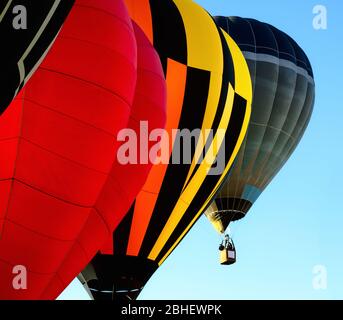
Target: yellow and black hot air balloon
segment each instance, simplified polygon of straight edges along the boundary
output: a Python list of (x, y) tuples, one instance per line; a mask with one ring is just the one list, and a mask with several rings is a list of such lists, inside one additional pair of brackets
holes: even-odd
[[(135, 299), (151, 276), (171, 253), (210, 204), (226, 177), (244, 139), (250, 118), (252, 93), (251, 81), (247, 65), (241, 52), (233, 40), (218, 28), (210, 15), (192, 0), (126, 0), (132, 18), (144, 30), (159, 54), (167, 81), (167, 132), (175, 147), (168, 155), (170, 163), (155, 165), (130, 211), (116, 229), (108, 244), (81, 274), (82, 281), (95, 299)], [(183, 130), (188, 130), (194, 133), (193, 129), (200, 129), (195, 138), (194, 148), (190, 148), (191, 157), (189, 162), (175, 163), (174, 155), (180, 145), (174, 142), (182, 139)], [(224, 160), (223, 167), (219, 173), (211, 174), (211, 168)], [(182, 130), (173, 137), (172, 131), (176, 129)], [(205, 154), (201, 162), (200, 154)], [(212, 137), (207, 131), (212, 130)]]
[(218, 26), (222, 28), (237, 42), (247, 61), (251, 75), (253, 86), (253, 93), (252, 114), (247, 136), (238, 155), (227, 181), (216, 199), (206, 212), (206, 215), (218, 232), (224, 233), (230, 222), (243, 218), (260, 195), (290, 157), (300, 141), (310, 120), (314, 105), (315, 95), (315, 87), (312, 69), (309, 61), (305, 53), (293, 39), (283, 32), (268, 24), (255, 20), (236, 17), (216, 17), (215, 20)]

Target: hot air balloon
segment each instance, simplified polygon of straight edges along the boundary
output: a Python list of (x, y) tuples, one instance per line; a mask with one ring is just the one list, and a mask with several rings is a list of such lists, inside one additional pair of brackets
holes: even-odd
[[(137, 297), (148, 280), (156, 270), (167, 258), (201, 215), (210, 203), (227, 174), (244, 138), (250, 115), (250, 107), (252, 91), (249, 72), (242, 53), (232, 39), (220, 31), (209, 14), (191, 0), (144, 0), (126, 1), (133, 20), (139, 24), (158, 51), (167, 80), (167, 122), (166, 129), (174, 147), (168, 151), (169, 162), (157, 164), (153, 167), (144, 186), (128, 213), (118, 226), (109, 241), (109, 245), (102, 249), (82, 273), (83, 282), (94, 299), (117, 299), (129, 300)], [(175, 142), (182, 137), (182, 129), (185, 132), (199, 128), (196, 143), (184, 152), (190, 154), (190, 161), (173, 162), (173, 156), (178, 153), (180, 144)], [(223, 169), (215, 174), (209, 174), (212, 167), (219, 159), (225, 149)], [(205, 129), (214, 131), (213, 139), (204, 133)], [(202, 160), (198, 151), (208, 150)], [(178, 134), (173, 137), (172, 133), (173, 129), (179, 129)], [(210, 150), (205, 148), (210, 145)]]
[(0, 81), (1, 85), (0, 98), (0, 116), (32, 75), (47, 53), (74, 3), (74, 0), (48, 0), (42, 1), (20, 0), (7, 0), (0, 3), (0, 38), (2, 42), (2, 46), (0, 56)]
[[(61, 291), (69, 284), (63, 281), (71, 273), (78, 274), (87, 263), (79, 268), (79, 256), (84, 254), (94, 243), (84, 243), (66, 269), (61, 270), (68, 255), (81, 240), (80, 235), (89, 218), (93, 218), (94, 234), (109, 233), (103, 226), (105, 220), (99, 213), (94, 220), (95, 204), (109, 176), (116, 154), (118, 132), (128, 125), (134, 95), (137, 72), (137, 57), (135, 36), (127, 10), (122, 1), (92, 0), (76, 0), (71, 12), (47, 57), (21, 92), (0, 118), (0, 299), (38, 299), (46, 296), (46, 291), (52, 287)], [(25, 267), (25, 279), (20, 278), (19, 289), (13, 284), (16, 279), (17, 266)]]
[[(128, 211), (147, 178), (154, 160), (144, 163), (138, 160), (133, 162), (123, 163), (120, 158), (120, 152), (118, 151), (117, 158), (112, 167), (109, 178), (104, 186), (95, 206), (95, 210), (89, 218), (79, 237), (78, 241), (61, 267), (61, 276), (56, 276), (56, 282), (62, 276), (65, 284), (70, 283), (95, 255), (102, 245), (111, 252), (113, 243), (106, 243), (113, 231)], [(137, 81), (130, 119), (125, 132), (129, 133), (134, 132), (137, 137), (137, 154), (143, 152), (148, 154), (158, 141), (150, 141), (144, 150), (140, 150), (141, 130), (142, 123), (149, 136), (156, 130), (161, 130), (165, 127), (166, 119), (166, 83), (158, 55), (140, 28), (133, 22), (138, 50)], [(44, 299), (55, 299), (62, 291), (52, 285), (45, 293)], [(70, 268), (70, 263), (77, 264), (78, 268)], [(102, 218), (104, 222), (99, 219), (99, 213)], [(128, 141), (124, 140), (123, 145)]]
[(313, 109), (315, 97), (315, 87), (312, 69), (309, 61), (305, 53), (293, 39), (283, 32), (268, 24), (255, 20), (236, 17), (216, 17), (215, 22), (222, 28), (235, 40), (243, 52), (248, 64), (253, 84), (253, 93), (252, 114), (247, 136), (238, 155), (229, 177), (213, 203), (205, 213), (218, 232), (223, 233), (231, 221), (235, 221), (244, 217), (263, 191), (287, 161), (299, 143), (309, 123)]

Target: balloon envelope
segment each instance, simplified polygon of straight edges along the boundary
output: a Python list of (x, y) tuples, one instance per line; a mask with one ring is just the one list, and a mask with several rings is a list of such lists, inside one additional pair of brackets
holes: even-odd
[[(161, 129), (165, 127), (166, 119), (166, 84), (159, 56), (140, 27), (133, 23), (137, 41), (138, 53), (138, 60), (136, 93), (133, 105), (132, 118), (128, 127), (133, 130), (139, 135), (140, 131), (140, 124), (137, 119), (144, 121), (149, 125), (148, 130), (149, 135), (156, 129)], [(151, 160), (146, 164), (129, 165), (125, 171), (122, 170), (123, 166), (119, 164), (112, 168), (116, 179), (112, 183), (123, 185), (130, 185), (134, 188), (125, 188), (136, 190), (130, 195), (131, 202), (125, 211), (117, 209), (123, 207), (123, 200), (120, 196), (112, 195), (114, 186), (108, 185), (99, 201), (99, 208), (111, 214), (115, 214), (118, 222), (117, 225), (123, 220), (124, 216), (129, 210), (133, 200), (142, 187), (150, 171), (152, 164)], [(113, 286), (113, 267), (118, 273), (118, 268), (122, 268), (123, 264), (117, 262), (113, 254), (113, 238), (111, 234), (101, 252), (86, 268), (79, 277), (79, 278), (94, 299), (99, 299), (106, 298), (107, 294), (103, 292), (105, 287), (109, 286)], [(141, 152), (148, 153), (156, 142), (151, 145), (151, 141), (147, 146), (147, 150), (136, 150), (139, 155)], [(99, 255), (102, 262), (98, 262)], [(138, 145), (142, 144), (139, 138)], [(144, 176), (144, 180), (139, 178)]]
[(206, 213), (217, 231), (223, 233), (230, 222), (243, 218), (263, 191), (287, 161), (299, 143), (309, 123), (313, 109), (315, 97), (315, 87), (312, 69), (309, 61), (305, 53), (293, 39), (283, 32), (268, 24), (252, 19), (247, 19), (236, 17), (215, 17), (216, 23), (228, 33), (237, 43), (243, 52), (248, 64), (253, 84), (253, 93), (252, 114), (247, 135), (226, 183), (217, 197)]
[[(95, 214), (95, 205), (108, 178), (116, 155), (118, 132), (127, 126), (131, 112), (136, 80), (136, 44), (131, 22), (122, 1), (92, 0), (77, 0), (59, 35), (45, 60), (22, 91), (0, 118), (0, 299), (47, 299), (56, 297), (85, 266), (100, 247), (93, 249), (92, 234), (85, 238), (81, 238), (83, 228), (91, 218), (94, 235), (107, 236), (110, 232), (106, 224), (110, 218)], [(13, 287), (13, 268), (17, 265), (23, 265), (27, 271), (27, 290), (17, 290)]]
[[(83, 273), (85, 281), (96, 299), (135, 299), (156, 269), (161, 265), (187, 233), (209, 204), (225, 178), (244, 138), (250, 115), (250, 107), (252, 91), (249, 73), (244, 57), (235, 43), (218, 29), (210, 15), (193, 1), (185, 0), (150, 0), (126, 0), (132, 18), (145, 32), (159, 54), (167, 81), (167, 123), (166, 128), (169, 138), (162, 142), (174, 146), (168, 150), (167, 163), (156, 164), (152, 169), (145, 184), (128, 213), (116, 229), (110, 241), (112, 252), (102, 250), (93, 260)], [(192, 133), (197, 137), (195, 145), (187, 148), (190, 157), (175, 161), (175, 154), (188, 143), (176, 143), (185, 132), (200, 129)], [(211, 168), (221, 161), (222, 168), (218, 172), (210, 174)], [(205, 134), (206, 130), (212, 130), (213, 138)], [(173, 137), (172, 130), (180, 129)], [(202, 160), (199, 151), (206, 154)]]

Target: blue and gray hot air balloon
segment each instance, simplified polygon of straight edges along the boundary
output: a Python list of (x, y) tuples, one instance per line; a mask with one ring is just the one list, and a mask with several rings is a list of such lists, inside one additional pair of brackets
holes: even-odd
[(314, 106), (315, 94), (315, 84), (312, 70), (309, 60), (304, 52), (296, 42), (289, 36), (271, 25), (252, 19), (247, 19), (236, 17), (215, 17), (216, 24), (224, 30), (237, 42), (247, 61), (251, 75), (253, 86), (253, 93), (252, 114), (247, 136), (236, 159), (235, 163), (225, 184), (215, 200), (205, 213), (218, 232), (224, 233), (230, 222), (243, 218), (263, 191), (287, 161), (299, 143), (309, 123)]

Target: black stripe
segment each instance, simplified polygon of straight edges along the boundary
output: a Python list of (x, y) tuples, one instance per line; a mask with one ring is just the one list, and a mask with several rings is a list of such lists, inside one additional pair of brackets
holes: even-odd
[(129, 239), (131, 227), (133, 219), (135, 202), (134, 202), (126, 215), (113, 234), (113, 239), (114, 253), (117, 255), (126, 255)]
[[(213, 136), (208, 138), (204, 147), (202, 151), (202, 155), (205, 156), (206, 152), (209, 148), (212, 142), (213, 138), (216, 134), (219, 128), (220, 122), (224, 113), (225, 107), (227, 101), (229, 88), (229, 84), (230, 82), (235, 89), (235, 72), (233, 60), (231, 53), (226, 40), (221, 30), (218, 27), (218, 32), (219, 32), (222, 44), (223, 52), (223, 61), (224, 69), (222, 77), (222, 85), (221, 90), (220, 97), (216, 113), (212, 126), (213, 132)], [(198, 163), (195, 168), (187, 184), (187, 186), (200, 167), (200, 164)], [(225, 159), (225, 163), (229, 160)]]
[(186, 33), (182, 17), (177, 7), (173, 1), (167, 0), (163, 1), (157, 0), (150, 0), (150, 4), (153, 26), (154, 46), (160, 56), (161, 62), (166, 76), (167, 68), (167, 59), (169, 58), (185, 65), (187, 65), (187, 42)]
[[(215, 187), (219, 180), (220, 176), (208, 175), (183, 217), (166, 243), (160, 254), (158, 256), (156, 261), (161, 260), (174, 244), (191, 222), (196, 214), (197, 214), (212, 191), (214, 191)], [(221, 149), (225, 147), (226, 158), (229, 159), (233, 152), (241, 133), (247, 108), (247, 101), (237, 94), (235, 95), (232, 113), (225, 138), (225, 143), (222, 144)], [(214, 194), (213, 199), (216, 198)], [(207, 204), (210, 205), (211, 201)]]
[(236, 71), (234, 67), (234, 64), (230, 49), (224, 35), (222, 31), (219, 27), (217, 27), (221, 39), (223, 51), (223, 60), (224, 64), (223, 75), (223, 82), (228, 85), (230, 82), (234, 89), (235, 87), (235, 73)]
[[(156, 242), (179, 198), (181, 194), (183, 186), (186, 180), (191, 164), (172, 164), (173, 156), (172, 156), (154, 209), (153, 214), (146, 233), (140, 252), (140, 256), (148, 256)], [(185, 96), (179, 126), (179, 130), (187, 129), (191, 130), (201, 128), (206, 108), (210, 79), (210, 72), (188, 67), (187, 74)], [(173, 152), (179, 147), (176, 144)], [(194, 156), (194, 150), (192, 150), (192, 159)], [(181, 160), (183, 155), (181, 152)]]

